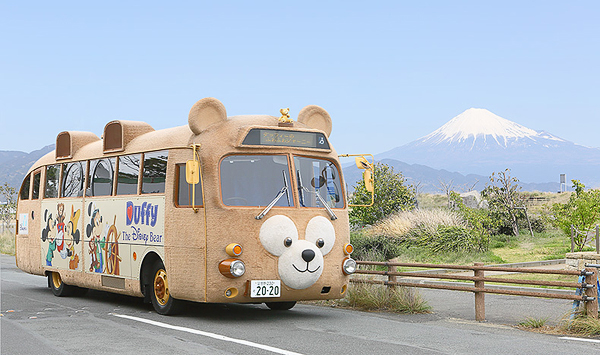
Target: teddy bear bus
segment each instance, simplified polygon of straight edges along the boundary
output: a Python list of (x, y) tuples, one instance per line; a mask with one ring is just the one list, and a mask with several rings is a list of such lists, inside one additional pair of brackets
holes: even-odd
[[(328, 139), (332, 127), (330, 115), (319, 106), (306, 106), (299, 112), (297, 121), (290, 120), (288, 110), (281, 110), (282, 116), (250, 115), (227, 117), (224, 105), (215, 98), (204, 98), (191, 107), (187, 125), (157, 131), (145, 122), (118, 120), (107, 123), (102, 139), (89, 132), (67, 131), (57, 134), (55, 150), (33, 163), (19, 191), (17, 211), (16, 261), (19, 268), (30, 273), (47, 277), (49, 287), (56, 296), (79, 294), (91, 289), (142, 297), (160, 314), (171, 314), (181, 310), (182, 300), (215, 303), (265, 303), (270, 309), (288, 310), (298, 301), (342, 298), (357, 264), (351, 257), (353, 248), (349, 241), (348, 203), (339, 158)], [(372, 156), (355, 155), (357, 166), (364, 169), (365, 185), (372, 191)]]

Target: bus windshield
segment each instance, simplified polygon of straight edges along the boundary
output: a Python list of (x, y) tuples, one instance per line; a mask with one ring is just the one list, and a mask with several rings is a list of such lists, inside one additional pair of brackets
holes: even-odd
[[(264, 207), (275, 201), (274, 206), (285, 207), (294, 207), (294, 202), (291, 183), (295, 180), (300, 207), (324, 208), (326, 206), (332, 208), (344, 208), (344, 201), (342, 195), (340, 175), (336, 165), (329, 160), (297, 156), (293, 156), (294, 170), (290, 169), (287, 156), (283, 155), (238, 155), (225, 157), (220, 164), (221, 190), (223, 204), (230, 206), (249, 206)], [(294, 172), (290, 180), (290, 171)]]
[(332, 208), (344, 208), (344, 203), (341, 188), (341, 183), (338, 169), (333, 162), (323, 159), (294, 156), (295, 177), (297, 185), (299, 201), (301, 207), (325, 207), (323, 203)]
[(226, 157), (221, 163), (220, 170), (222, 199), (224, 204), (228, 206), (266, 206), (274, 200), (282, 190), (286, 193), (276, 201), (275, 206), (289, 207), (294, 205), (292, 192), (289, 186), (290, 181), (288, 158), (284, 155), (239, 155)]

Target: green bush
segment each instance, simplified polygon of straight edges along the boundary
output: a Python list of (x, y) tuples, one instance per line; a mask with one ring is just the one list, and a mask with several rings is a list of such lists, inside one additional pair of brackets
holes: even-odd
[(361, 232), (353, 232), (350, 237), (351, 243), (354, 247), (354, 251), (352, 257), (357, 260), (380, 261), (387, 261), (400, 255), (402, 249), (397, 239), (381, 235), (371, 236), (365, 234)]
[(600, 189), (585, 190), (585, 185), (578, 180), (572, 180), (575, 193), (571, 195), (568, 203), (556, 203), (552, 205), (552, 213), (551, 220), (554, 226), (562, 230), (565, 236), (570, 238), (572, 225), (576, 231), (574, 241), (578, 251), (583, 251), (587, 242), (591, 241), (591, 236), (596, 224), (600, 222)]
[[(381, 220), (399, 211), (411, 209), (415, 203), (414, 193), (412, 187), (406, 184), (406, 180), (401, 173), (396, 173), (392, 167), (382, 163), (376, 163), (374, 166), (374, 205), (366, 207), (353, 207), (349, 214), (350, 224), (356, 226), (361, 226), (372, 225)], [(355, 191), (350, 203), (358, 205), (368, 205), (371, 201), (371, 193), (367, 191), (363, 180), (359, 180), (355, 188)]]

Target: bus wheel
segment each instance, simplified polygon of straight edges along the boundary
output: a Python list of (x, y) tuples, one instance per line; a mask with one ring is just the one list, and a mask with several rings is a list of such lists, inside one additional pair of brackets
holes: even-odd
[(54, 295), (59, 297), (68, 296), (73, 293), (74, 287), (67, 285), (63, 282), (61, 277), (58, 272), (50, 272), (48, 275), (48, 282), (51, 288)]
[(288, 310), (294, 307), (296, 303), (295, 301), (290, 301), (288, 302), (266, 302), (267, 307), (271, 309), (272, 310)]
[(153, 285), (150, 293), (152, 304), (156, 312), (162, 315), (171, 315), (176, 313), (178, 309), (178, 301), (171, 296), (168, 285), (168, 280), (165, 268), (162, 262), (159, 260), (154, 263), (152, 275), (153, 275)]

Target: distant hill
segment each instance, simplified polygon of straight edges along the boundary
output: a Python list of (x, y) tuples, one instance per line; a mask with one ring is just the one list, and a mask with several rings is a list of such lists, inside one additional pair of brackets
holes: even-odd
[(6, 182), (18, 191), (23, 180), (27, 172), (34, 162), (54, 149), (54, 145), (50, 145), (29, 153), (17, 151), (0, 151), (0, 184), (2, 185)]
[[(489, 180), (489, 176), (470, 174), (466, 175), (441, 169), (434, 169), (425, 165), (415, 164), (408, 164), (404, 162), (392, 159), (376, 160), (392, 167), (393, 167), (395, 172), (401, 172), (409, 184), (418, 185), (419, 192), (430, 193), (443, 193), (441, 186), (441, 182), (447, 184), (451, 183), (454, 190), (460, 192), (472, 189), (480, 191), (484, 189)], [(558, 192), (560, 188), (560, 183), (526, 183), (520, 182), (523, 191)], [(351, 191), (358, 180), (362, 180), (362, 170), (359, 170), (354, 164), (343, 169), (346, 182)]]

